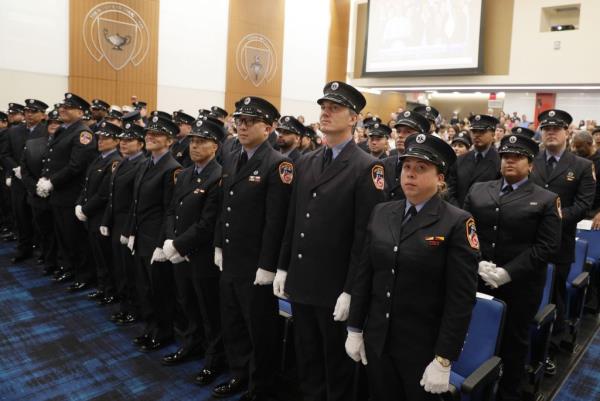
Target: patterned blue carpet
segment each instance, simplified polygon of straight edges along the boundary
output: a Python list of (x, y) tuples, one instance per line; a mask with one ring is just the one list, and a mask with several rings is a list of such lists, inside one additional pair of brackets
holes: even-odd
[(600, 331), (598, 331), (587, 350), (554, 399), (554, 401), (563, 401), (600, 400)]
[(176, 345), (152, 354), (139, 353), (130, 341), (133, 337), (140, 334), (140, 327), (117, 327), (107, 319), (113, 311), (111, 307), (101, 307), (85, 299), (85, 293), (73, 294), (66, 293), (64, 284), (56, 284), (41, 274), (41, 268), (28, 263), (12, 266), (9, 260), (12, 253), (12, 245), (1, 244), (0, 249), (0, 400), (37, 401), (80, 400), (209, 400), (211, 388), (200, 387), (192, 383), (194, 375), (202, 367), (201, 360), (174, 367), (165, 367), (160, 364), (160, 356), (176, 350)]

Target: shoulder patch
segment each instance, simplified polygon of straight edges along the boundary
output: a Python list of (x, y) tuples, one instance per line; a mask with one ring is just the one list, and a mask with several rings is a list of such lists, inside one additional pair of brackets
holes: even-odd
[(561, 208), (561, 204), (560, 197), (557, 197), (556, 200), (556, 204), (557, 212), (560, 218), (562, 219), (563, 217)]
[(480, 246), (479, 247), (479, 242), (476, 230), (475, 222), (474, 218), (470, 217), (466, 222), (466, 236), (470, 246), (474, 249), (479, 250)]
[(114, 172), (119, 164), (119, 162), (120, 161), (116, 160), (112, 162), (111, 171), (112, 172)]
[(383, 190), (385, 181), (384, 176), (384, 167), (381, 165), (376, 165), (372, 167), (371, 174), (374, 185), (377, 190)]
[(596, 166), (592, 163), (591, 165), (592, 169), (592, 176), (595, 182), (596, 180), (597, 182), (595, 167)]
[(180, 173), (181, 173), (182, 169), (183, 168), (178, 168), (174, 170), (173, 175), (173, 180), (176, 185), (177, 182), (177, 178)]
[(81, 144), (86, 145), (87, 145), (92, 141), (93, 137), (91, 133), (87, 131), (82, 131), (80, 134), (79, 140)]
[(291, 184), (293, 180), (294, 171), (294, 167), (292, 163), (288, 162), (281, 162), (278, 168), (279, 174), (281, 181), (285, 184)]

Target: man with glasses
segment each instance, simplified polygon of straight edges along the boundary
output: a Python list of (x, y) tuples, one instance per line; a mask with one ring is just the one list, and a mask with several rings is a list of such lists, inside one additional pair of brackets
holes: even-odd
[(278, 303), (273, 294), (271, 285), (275, 276), (281, 241), (283, 235), (294, 174), (294, 166), (291, 161), (272, 148), (267, 139), (280, 115), (276, 108), (266, 100), (256, 97), (245, 97), (237, 102), (234, 114), (241, 150), (224, 159), (222, 179), (222, 201), (221, 216), (217, 224), (215, 234), (215, 263), (222, 271), (220, 282), (220, 298), (224, 346), (231, 374), (230, 380), (213, 388), (213, 395), (219, 398), (228, 397), (249, 388), (239, 400), (264, 400), (272, 390), (272, 382), (277, 364), (277, 352), (273, 349), (280, 342), (277, 334)]

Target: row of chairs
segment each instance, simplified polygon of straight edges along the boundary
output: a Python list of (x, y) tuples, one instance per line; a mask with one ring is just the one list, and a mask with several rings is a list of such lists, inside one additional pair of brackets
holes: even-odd
[[(507, 304), (502, 301), (486, 294), (478, 293), (465, 343), (460, 357), (452, 366), (450, 391), (442, 396), (443, 400), (470, 400), (475, 401), (494, 400), (502, 373), (502, 362), (499, 353)], [(567, 284), (567, 301), (568, 341), (564, 343), (565, 348), (575, 352), (577, 348), (577, 338), (584, 310), (586, 295), (590, 282), (590, 267), (600, 268), (600, 246), (592, 247), (588, 253), (588, 241), (600, 242), (600, 232), (591, 232), (594, 237), (581, 235), (576, 241), (576, 260), (572, 265)], [(544, 399), (539, 391), (544, 375), (544, 364), (548, 355), (553, 325), (556, 318), (556, 306), (551, 303), (554, 281), (554, 265), (548, 264), (547, 277), (542, 299), (537, 313), (532, 322), (530, 332), (531, 337), (527, 368), (529, 388), (528, 393), (530, 398), (536, 400)], [(284, 318), (284, 339), (281, 366), (282, 372), (286, 368), (289, 350), (293, 348), (289, 343), (293, 320), (291, 305), (286, 300), (279, 300), (280, 315)]]

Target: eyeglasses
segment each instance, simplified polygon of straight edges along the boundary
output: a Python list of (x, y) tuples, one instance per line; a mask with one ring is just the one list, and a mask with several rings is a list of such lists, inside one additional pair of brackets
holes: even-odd
[(234, 122), (237, 127), (241, 126), (242, 124), (249, 128), (250, 127), (251, 127), (257, 123), (262, 122), (262, 120), (260, 119), (249, 117), (236, 117), (235, 119), (234, 117)]

